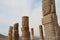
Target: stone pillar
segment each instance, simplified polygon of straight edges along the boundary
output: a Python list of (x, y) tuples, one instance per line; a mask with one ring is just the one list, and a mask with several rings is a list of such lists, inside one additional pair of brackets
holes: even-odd
[(13, 31), (13, 27), (11, 25), (8, 32), (8, 40), (12, 40), (13, 39), (12, 35)]
[(39, 27), (40, 36), (40, 40), (44, 40), (43, 33), (43, 29), (41, 24)]
[(34, 40), (34, 30), (35, 29), (31, 28), (31, 40)]
[(29, 17), (27, 16), (23, 16), (22, 19), (22, 29), (21, 27), (22, 33), (22, 40), (30, 40), (30, 36), (29, 27)]
[(19, 32), (18, 28), (19, 24), (17, 23), (15, 24), (14, 25), (14, 40), (19, 40)]
[(45, 33), (46, 37), (45, 35), (45, 40), (57, 40), (58, 38), (57, 39), (58, 34), (57, 29), (59, 25), (58, 25), (56, 12), (55, 4), (55, 0), (42, 0), (42, 12), (43, 14), (42, 23), (44, 26)]

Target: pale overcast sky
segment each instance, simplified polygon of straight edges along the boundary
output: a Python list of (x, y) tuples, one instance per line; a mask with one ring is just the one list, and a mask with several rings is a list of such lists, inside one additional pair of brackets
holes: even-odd
[[(21, 24), (22, 26), (21, 21), (22, 21), (21, 18), (23, 16), (29, 16), (29, 25), (30, 29), (33, 28), (34, 28), (34, 31), (36, 32), (34, 32), (37, 37), (39, 34), (39, 25), (41, 25), (42, 11), (42, 4), (41, 0), (0, 0), (0, 33), (6, 35), (8, 35), (8, 30), (9, 26), (11, 26), (12, 24), (12, 26), (16, 23), (18, 22), (19, 24), (19, 33), (21, 36), (21, 26), (22, 28)], [(59, 19), (60, 15), (60, 7), (59, 9), (60, 5), (60, 0), (56, 0), (56, 9), (58, 10), (56, 10), (58, 18), (58, 22), (60, 23), (60, 17)]]

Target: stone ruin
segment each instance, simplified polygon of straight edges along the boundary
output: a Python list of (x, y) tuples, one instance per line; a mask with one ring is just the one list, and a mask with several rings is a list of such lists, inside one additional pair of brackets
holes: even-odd
[(31, 28), (31, 33), (30, 31), (31, 36), (31, 40), (34, 40), (34, 30), (35, 29)]
[(19, 24), (17, 23), (13, 25), (15, 26), (14, 27), (10, 26), (8, 33), (8, 40), (19, 40), (19, 32), (18, 28)]
[[(56, 6), (55, 6), (55, 0), (42, 0), (42, 14), (43, 14), (43, 18), (42, 18), (42, 25), (39, 26), (39, 32), (40, 32), (40, 40), (60, 40), (60, 27), (58, 23), (58, 20), (57, 20), (57, 15), (56, 15)], [(33, 28), (31, 29), (31, 32), (29, 31), (29, 17), (28, 16), (24, 16), (22, 17), (22, 28), (21, 28), (21, 31), (22, 31), (22, 40), (34, 40), (34, 31), (33, 31)], [(8, 40), (12, 40), (13, 39), (13, 40), (19, 40), (19, 30), (18, 30), (18, 23), (14, 24), (14, 30), (13, 30), (13, 27), (11, 27), (9, 28), (9, 33), (8, 33)], [(44, 33), (43, 33), (43, 27), (44, 27), (44, 31), (45, 31), (45, 38), (44, 35), (43, 35)], [(31, 33), (31, 37), (30, 37), (30, 33)], [(13, 36), (12, 35), (13, 34)], [(42, 25), (43, 25), (43, 26)], [(12, 30), (13, 30), (13, 31)], [(31, 38), (32, 37), (32, 38)]]
[(42, 12), (43, 16), (42, 21), (42, 25), (44, 25), (45, 34), (46, 36), (45, 35), (44, 40), (59, 40), (60, 38), (59, 37), (60, 35), (59, 34), (60, 32), (57, 31), (60, 31), (60, 30), (57, 29), (60, 28), (57, 21), (56, 8), (55, 4), (55, 0), (42, 0), (42, 10), (43, 14)]
[(19, 40), (19, 32), (18, 28), (19, 24), (17, 23), (15, 24), (14, 25), (14, 31), (13, 40)]
[(43, 33), (43, 28), (41, 24), (39, 27), (40, 36), (40, 40), (44, 40)]
[(30, 40), (30, 36), (29, 27), (29, 17), (27, 16), (23, 16), (22, 19), (22, 29), (21, 27), (22, 33), (22, 40)]
[(11, 25), (8, 32), (8, 40), (12, 40), (13, 36), (12, 37), (13, 31), (13, 27)]

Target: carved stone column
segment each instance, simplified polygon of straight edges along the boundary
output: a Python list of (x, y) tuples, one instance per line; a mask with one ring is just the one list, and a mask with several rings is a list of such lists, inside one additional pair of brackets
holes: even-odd
[(44, 40), (43, 34), (43, 30), (42, 25), (39, 26), (40, 36), (40, 40)]
[(8, 32), (8, 40), (12, 40), (13, 39), (12, 35), (13, 31), (13, 27), (11, 25)]
[(30, 36), (29, 27), (29, 17), (27, 16), (23, 16), (22, 19), (22, 40), (30, 40)]
[(44, 39), (47, 40), (58, 40), (57, 35), (58, 37), (58, 33), (57, 30), (58, 32), (57, 28), (59, 27), (57, 20), (56, 9), (55, 3), (55, 0), (42, 0), (42, 12), (43, 16), (42, 21), (42, 25), (44, 25), (45, 37)]
[(31, 28), (31, 40), (34, 40), (34, 30), (35, 29)]
[(19, 32), (18, 28), (19, 24), (17, 23), (15, 24), (14, 25), (14, 40), (19, 40)]

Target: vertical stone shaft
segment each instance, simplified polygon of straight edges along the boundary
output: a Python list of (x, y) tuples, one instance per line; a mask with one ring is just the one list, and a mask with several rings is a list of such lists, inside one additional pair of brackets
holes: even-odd
[(46, 37), (45, 35), (45, 40), (57, 40), (57, 36), (56, 38), (57, 34), (57, 31), (58, 25), (56, 12), (55, 5), (55, 0), (42, 0), (42, 8), (43, 14), (42, 23), (44, 26), (45, 33)]
[(14, 27), (10, 26), (9, 30), (8, 33), (9, 31), (8, 36), (8, 40), (12, 40), (12, 38), (13, 28)]
[(34, 30), (35, 29), (31, 28), (31, 40), (34, 40)]
[(22, 19), (22, 40), (30, 40), (30, 36), (29, 27), (29, 17), (27, 16), (23, 16)]
[(43, 30), (42, 25), (39, 26), (40, 36), (40, 40), (44, 40), (43, 34)]
[(18, 25), (20, 24), (17, 23), (15, 24), (14, 25), (14, 40), (19, 40), (19, 34)]

